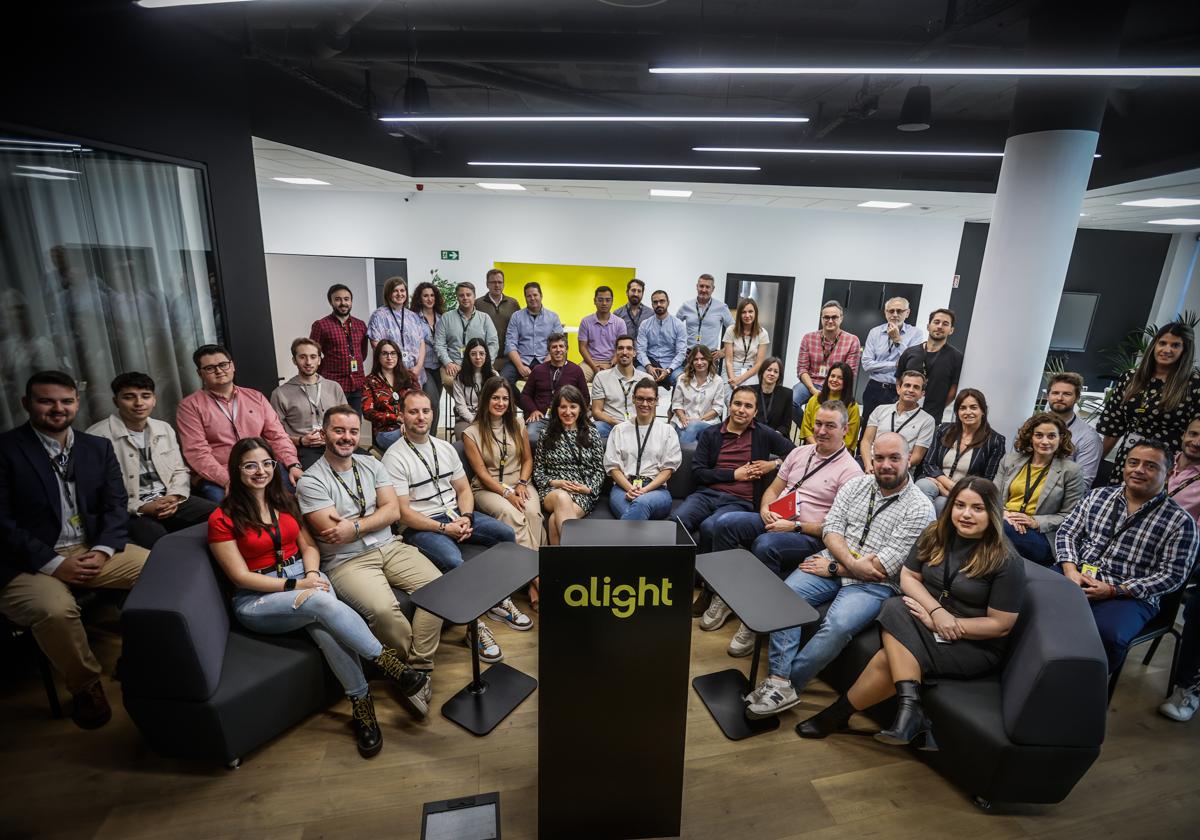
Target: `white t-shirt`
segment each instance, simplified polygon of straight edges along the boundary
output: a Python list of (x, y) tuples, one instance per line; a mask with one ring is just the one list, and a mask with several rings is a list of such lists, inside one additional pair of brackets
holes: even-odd
[[(378, 487), (391, 486), (392, 482), (380, 462), (368, 456), (352, 455), (352, 470), (336, 473), (324, 456), (305, 471), (297, 483), (297, 501), (302, 515), (332, 507), (344, 519), (355, 519), (373, 514), (376, 509), (377, 491)], [(323, 568), (329, 569), (371, 549), (385, 545), (394, 538), (389, 526), (374, 531), (362, 533), (359, 540), (341, 545), (335, 545), (317, 541)], [(361, 485), (364, 507), (355, 499)]]
[(893, 431), (900, 434), (908, 443), (910, 447), (921, 446), (927, 449), (931, 444), (936, 428), (936, 422), (933, 416), (918, 407), (912, 411), (901, 413), (897, 411), (897, 404), (892, 403), (878, 406), (871, 414), (867, 422), (867, 427), (876, 427), (876, 435)]
[(723, 338), (723, 344), (731, 344), (733, 348), (733, 364), (735, 373), (739, 374), (753, 366), (757, 359), (758, 348), (763, 345), (769, 346), (770, 340), (767, 332), (764, 328), (760, 328), (758, 334), (752, 338), (735, 333), (736, 325), (732, 325), (725, 330)]
[(633, 390), (638, 381), (649, 376), (645, 371), (635, 367), (632, 377), (625, 379), (617, 367), (613, 366), (596, 374), (591, 385), (591, 399), (603, 399), (602, 410), (606, 413), (622, 420), (634, 417)]
[(451, 482), (465, 477), (465, 471), (457, 452), (451, 444), (431, 435), (424, 443), (414, 444), (405, 437), (398, 439), (385, 453), (382, 463), (393, 482), (398, 496), (408, 498), (413, 511), (424, 516), (458, 516), (457, 494)]
[[(682, 458), (677, 434), (669, 424), (657, 418), (648, 426), (635, 426), (635, 421), (625, 421), (615, 426), (607, 440), (604, 458), (605, 473), (617, 468), (630, 479), (640, 475), (652, 479), (663, 469), (675, 470), (679, 468)], [(638, 442), (640, 438), (643, 447), (639, 474), (638, 468)]]

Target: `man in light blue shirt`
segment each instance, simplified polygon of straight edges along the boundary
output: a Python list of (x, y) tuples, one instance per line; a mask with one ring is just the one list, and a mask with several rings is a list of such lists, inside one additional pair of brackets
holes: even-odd
[(505, 338), (505, 349), (507, 358), (499, 372), (513, 387), (520, 380), (527, 379), (533, 366), (544, 361), (549, 335), (564, 332), (559, 315), (542, 306), (542, 291), (539, 283), (531, 281), (524, 285), (524, 294), (527, 307), (514, 313), (509, 321)]
[(668, 314), (669, 298), (665, 291), (657, 290), (650, 296), (654, 316), (641, 324), (636, 341), (638, 362), (661, 387), (673, 387), (681, 372), (687, 349), (686, 327), (683, 322)]
[(886, 301), (884, 311), (886, 322), (869, 330), (862, 352), (861, 371), (869, 377), (862, 399), (863, 405), (862, 417), (869, 418), (872, 411), (880, 405), (896, 402), (898, 398), (896, 386), (896, 369), (898, 360), (905, 350), (924, 341), (926, 336), (921, 328), (905, 323), (910, 313), (910, 304), (905, 298), (895, 297)]
[(465, 346), (470, 339), (478, 337), (484, 341), (493, 360), (498, 359), (499, 347), (498, 336), (492, 319), (486, 313), (482, 313), (475, 307), (475, 289), (472, 283), (464, 280), (456, 286), (457, 309), (446, 313), (437, 323), (434, 335), (434, 349), (441, 365), (440, 374), (444, 389), (449, 390), (453, 388), (454, 380), (462, 366)]
[(697, 298), (683, 302), (675, 316), (686, 324), (686, 341), (688, 350), (698, 344), (705, 344), (716, 356), (722, 351), (722, 340), (726, 329), (735, 322), (727, 305), (722, 301), (712, 299), (715, 283), (711, 274), (701, 274), (697, 282)]

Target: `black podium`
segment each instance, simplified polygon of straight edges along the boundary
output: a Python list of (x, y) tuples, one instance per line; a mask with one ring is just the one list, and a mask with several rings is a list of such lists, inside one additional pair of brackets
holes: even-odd
[(675, 521), (643, 522), (578, 520), (565, 522), (561, 546), (543, 546), (540, 551), (539, 728), (539, 838), (632, 838), (674, 836), (680, 834), (691, 626), (690, 605), (696, 548)]
[(495, 663), (481, 674), (475, 621), (490, 608), (537, 576), (537, 553), (514, 543), (500, 543), (415, 591), (410, 595), (415, 605), (454, 624), (466, 624), (472, 653), (473, 681), (442, 705), (442, 715), (476, 735), (486, 735), (534, 691), (537, 680), (503, 663)]
[(696, 677), (691, 683), (727, 739), (737, 740), (777, 729), (780, 723), (777, 716), (757, 720), (746, 717), (743, 697), (755, 687), (763, 642), (771, 632), (814, 623), (819, 617), (815, 609), (796, 594), (751, 553), (742, 548), (699, 555), (696, 559), (696, 570), (756, 636), (748, 679), (737, 669), (729, 669)]

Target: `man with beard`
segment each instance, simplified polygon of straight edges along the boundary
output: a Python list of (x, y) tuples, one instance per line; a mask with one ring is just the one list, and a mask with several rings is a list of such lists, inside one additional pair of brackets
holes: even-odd
[[(617, 338), (614, 353), (614, 366), (598, 373), (591, 384), (591, 412), (599, 435), (606, 441), (613, 427), (632, 418), (634, 414), (633, 389), (647, 373), (634, 365), (634, 340), (628, 335)], [(581, 390), (584, 395), (588, 395), (588, 390)]]
[(353, 300), (351, 290), (343, 284), (334, 284), (327, 292), (327, 299), (332, 309), (331, 314), (312, 323), (309, 337), (318, 343), (323, 356), (319, 369), (321, 375), (338, 383), (345, 394), (348, 402), (361, 416), (362, 406), (362, 391), (365, 377), (364, 368), (368, 352), (367, 324), (350, 315)]
[(940, 423), (946, 406), (954, 400), (963, 362), (963, 353), (948, 343), (949, 336), (953, 334), (955, 315), (951, 310), (942, 308), (932, 311), (927, 324), (928, 336), (925, 342), (910, 347), (902, 353), (896, 367), (896, 375), (912, 370), (922, 372), (927, 379), (922, 409)]
[(625, 333), (636, 340), (640, 325), (648, 318), (653, 316), (650, 309), (642, 305), (645, 285), (641, 280), (634, 278), (627, 283), (626, 291), (627, 303), (616, 309), (612, 314), (624, 321), (626, 326)]
[(280, 419), (285, 431), (297, 450), (301, 466), (307, 469), (324, 454), (325, 447), (321, 429), (324, 412), (330, 407), (347, 403), (341, 385), (318, 374), (321, 357), (320, 347), (312, 339), (296, 338), (291, 345), (292, 360), (298, 371), (296, 376), (277, 387), (271, 396), (270, 402)]
[(1098, 432), (1088, 423), (1077, 416), (1074, 410), (1076, 404), (1083, 391), (1084, 381), (1080, 374), (1072, 372), (1062, 372), (1051, 377), (1048, 387), (1047, 408), (1064, 422), (1070, 432), (1074, 451), (1069, 457), (1079, 465), (1084, 491), (1092, 488), (1103, 454), (1103, 441)]
[(841, 487), (825, 519), (822, 533), (827, 550), (807, 557), (785, 581), (790, 588), (814, 607), (833, 602), (808, 642), (801, 648), (802, 629), (796, 628), (771, 633), (768, 676), (747, 698), (747, 717), (764, 718), (796, 705), (807, 683), (838, 656), (852, 638), (876, 619), (885, 600), (898, 593), (900, 567), (926, 526), (935, 518), (932, 504), (908, 477), (909, 452), (907, 442), (900, 434), (885, 432), (874, 439), (874, 474), (854, 478)]
[(669, 297), (665, 291), (657, 290), (651, 296), (654, 317), (647, 320), (640, 326), (636, 340), (636, 360), (661, 387), (672, 388), (682, 371), (687, 349), (686, 327), (682, 321), (671, 316), (668, 311)]

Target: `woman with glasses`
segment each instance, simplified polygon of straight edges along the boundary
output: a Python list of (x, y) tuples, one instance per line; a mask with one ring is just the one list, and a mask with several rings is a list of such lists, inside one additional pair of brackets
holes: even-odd
[(604, 476), (603, 463), (605, 444), (592, 423), (582, 393), (572, 385), (562, 385), (555, 395), (550, 410), (550, 419), (546, 430), (539, 439), (534, 461), (533, 480), (548, 518), (549, 544), (558, 546), (563, 525), (566, 521), (584, 517), (591, 511), (599, 497)]
[(705, 429), (721, 420), (725, 416), (729, 395), (725, 381), (713, 371), (713, 355), (705, 345), (698, 344), (689, 351), (685, 361), (683, 373), (677, 381), (672, 392), (671, 407), (671, 423), (677, 430), (680, 443), (694, 443)]
[(418, 387), (415, 377), (400, 361), (401, 352), (398, 345), (390, 339), (382, 339), (375, 344), (372, 371), (365, 381), (363, 391), (363, 415), (371, 424), (373, 444), (381, 451), (385, 451), (402, 435), (402, 407), (404, 394)]
[(433, 343), (436, 328), (444, 312), (444, 301), (440, 291), (433, 283), (427, 281), (419, 284), (414, 291), (411, 302), (411, 310), (419, 317), (424, 347), (423, 354), (423, 367), (419, 371), (422, 388), (430, 399), (433, 413), (431, 428), (438, 428), (442, 388), (438, 370), (439, 364)]
[(455, 378), (452, 393), (455, 414), (457, 418), (454, 427), (454, 438), (461, 440), (464, 430), (475, 421), (479, 407), (484, 383), (496, 375), (488, 347), (482, 338), (473, 338), (468, 341), (464, 350), (464, 362)]
[(350, 699), (359, 753), (365, 758), (377, 754), (382, 746), (382, 737), (359, 657), (373, 661), (408, 698), (420, 692), (428, 676), (409, 667), (374, 637), (360, 614), (336, 598), (326, 577), (319, 571), (320, 555), (301, 518), (293, 495), (285, 490), (270, 446), (260, 438), (248, 438), (237, 441), (229, 456), (230, 486), (228, 495), (209, 519), (208, 543), (217, 562), (236, 588), (232, 598), (233, 612), (240, 623), (253, 632), (266, 634), (287, 633), (303, 628), (313, 638)]
[(407, 280), (401, 276), (393, 276), (386, 281), (383, 290), (384, 304), (376, 309), (369, 319), (367, 334), (373, 349), (382, 338), (392, 339), (401, 351), (401, 364), (419, 378), (424, 368), (425, 354), (424, 332), (420, 316), (408, 307), (408, 291)]

